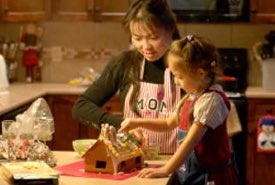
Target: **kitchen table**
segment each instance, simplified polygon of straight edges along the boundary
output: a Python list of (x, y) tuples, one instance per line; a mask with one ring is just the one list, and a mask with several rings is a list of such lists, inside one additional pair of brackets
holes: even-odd
[[(59, 185), (95, 185), (99, 184), (102, 185), (110, 185), (114, 184), (119, 185), (143, 185), (147, 184), (154, 185), (165, 185), (168, 179), (169, 178), (159, 178), (147, 179), (134, 177), (124, 180), (109, 180), (94, 178), (85, 178), (79, 177), (65, 176), (61, 175), (59, 178)], [(57, 160), (57, 166), (66, 164), (77, 161), (80, 159), (75, 152), (69, 151), (54, 151), (54, 154)], [(171, 157), (169, 156), (159, 156), (159, 160), (146, 161), (147, 163), (152, 164), (164, 164)], [(9, 183), (5, 181), (5, 180), (2, 173), (2, 169), (0, 169), (0, 184), (3, 185), (9, 185)]]

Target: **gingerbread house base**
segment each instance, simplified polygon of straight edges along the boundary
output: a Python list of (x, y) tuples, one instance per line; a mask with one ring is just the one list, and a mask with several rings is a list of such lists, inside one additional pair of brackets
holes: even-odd
[(93, 172), (108, 173), (116, 174), (120, 172), (130, 172), (142, 168), (144, 164), (144, 156), (142, 151), (139, 145), (125, 135), (120, 135), (116, 133), (113, 127), (105, 126), (101, 132), (99, 138), (96, 143), (91, 146), (83, 156), (84, 160), (84, 167), (85, 171), (89, 172)]

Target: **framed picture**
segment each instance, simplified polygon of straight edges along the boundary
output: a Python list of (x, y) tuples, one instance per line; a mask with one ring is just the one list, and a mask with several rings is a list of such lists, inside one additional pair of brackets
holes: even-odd
[(257, 133), (257, 151), (260, 152), (271, 152), (275, 153), (275, 116), (270, 115), (266, 115), (266, 116), (261, 117), (258, 122)]

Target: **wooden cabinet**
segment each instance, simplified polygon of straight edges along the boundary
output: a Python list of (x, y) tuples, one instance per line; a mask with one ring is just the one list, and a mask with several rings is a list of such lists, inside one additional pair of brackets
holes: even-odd
[(50, 11), (51, 1), (49, 0), (0, 0), (1, 2), (1, 19), (4, 21), (39, 21), (47, 19), (50, 15)]
[(50, 95), (46, 97), (46, 99), (53, 114), (55, 125), (55, 131), (53, 135), (53, 139), (52, 141), (48, 143), (51, 149), (54, 150), (72, 150), (72, 141), (76, 139), (85, 138), (97, 138), (98, 134), (98, 131), (94, 128), (93, 127), (89, 128), (81, 124), (76, 120), (75, 121), (72, 117), (72, 108), (77, 98), (77, 95)]
[(105, 20), (112, 21), (121, 21), (123, 17), (124, 17), (129, 6), (131, 2), (131, 0), (117, 0), (114, 4), (114, 1), (112, 0), (95, 0), (94, 9), (94, 17), (96, 21), (107, 21)]
[(51, 20), (74, 21), (104, 21), (108, 20), (112, 21), (121, 20), (125, 14), (129, 5), (131, 0), (116, 0), (115, 2), (112, 0), (19, 0), (0, 0), (1, 18), (4, 21), (34, 21)]
[(53, 11), (52, 13), (53, 19), (57, 20), (82, 21), (91, 20), (94, 12), (94, 0), (56, 0), (54, 1), (53, 2)]
[(102, 108), (106, 111), (118, 116), (123, 116), (122, 108), (122, 104), (120, 99), (118, 95), (115, 95), (115, 96), (111, 98), (111, 100), (104, 104)]
[(76, 121), (72, 119), (71, 113), (71, 109), (73, 105), (76, 98), (76, 97), (72, 96), (60, 95), (50, 95), (52, 96), (47, 96), (46, 99), (52, 112), (54, 119), (55, 127), (55, 131), (53, 135), (53, 138), (51, 142), (49, 142), (49, 145), (52, 150), (71, 150), (72, 148), (72, 141), (79, 138), (80, 130), (80, 124)]
[(253, 99), (249, 98), (248, 101), (248, 123), (247, 127), (248, 131), (247, 142), (247, 172), (246, 181), (247, 181), (246, 185), (274, 185), (275, 179), (275, 157), (274, 153), (260, 153), (256, 151), (257, 143), (257, 123), (261, 116), (266, 115), (267, 111), (272, 111), (275, 115), (275, 99)]
[(275, 1), (273, 0), (251, 0), (251, 22), (266, 23), (275, 23)]
[(130, 2), (130, 0), (117, 0), (114, 4), (114, 0), (80, 0), (76, 1), (72, 0), (57, 0), (53, 2), (53, 19), (57, 20), (82, 21), (92, 20), (93, 21), (104, 21), (108, 20), (113, 21), (118, 20), (120, 21), (122, 19), (126, 12)]
[(115, 4), (113, 0), (77, 0), (79, 1), (71, 0), (56, 0), (54, 1), (53, 2), (53, 19), (58, 20), (81, 21), (85, 21), (89, 20), (96, 21), (103, 21), (110, 20), (112, 21), (117, 20), (121, 20), (125, 14), (127, 9), (129, 5), (130, 0), (116, 0)]
[[(82, 124), (76, 120), (72, 119), (72, 108), (78, 96), (79, 95), (48, 95), (46, 98), (53, 115), (55, 123), (55, 132), (53, 135), (53, 140), (50, 142), (48, 144), (52, 150), (72, 150), (72, 141), (76, 139), (85, 138), (97, 138), (100, 131), (93, 127), (89, 127)], [(122, 114), (120, 107), (120, 101), (117, 95), (108, 102), (103, 106), (103, 108), (118, 115)]]
[[(116, 0), (114, 3), (114, 0), (0, 0), (1, 16), (1, 20), (6, 21), (32, 21), (53, 20), (84, 21), (92, 20), (95, 21), (121, 21), (125, 14), (132, 0)], [(251, 22), (268, 23), (275, 23), (275, 0), (251, 0), (250, 4), (251, 8)]]

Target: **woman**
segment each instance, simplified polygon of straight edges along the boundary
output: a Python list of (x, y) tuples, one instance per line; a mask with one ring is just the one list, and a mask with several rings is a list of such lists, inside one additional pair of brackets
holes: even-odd
[[(100, 123), (107, 123), (114, 126), (118, 129), (122, 121), (126, 118), (133, 118), (137, 117), (148, 118), (163, 118), (168, 117), (180, 98), (180, 89), (176, 87), (170, 72), (165, 66), (163, 58), (172, 41), (180, 38), (173, 13), (165, 0), (135, 0), (131, 4), (125, 17), (123, 23), (124, 28), (129, 32), (131, 42), (133, 49), (123, 52), (118, 56), (109, 62), (99, 78), (78, 98), (73, 109), (73, 117), (79, 119), (82, 123), (100, 128)], [(148, 144), (159, 144), (161, 153), (173, 153), (176, 149), (176, 130), (160, 133), (147, 130), (142, 130), (149, 139)], [(124, 101), (123, 112), (123, 118), (108, 113), (100, 108), (103, 104), (118, 92), (123, 103)]]

